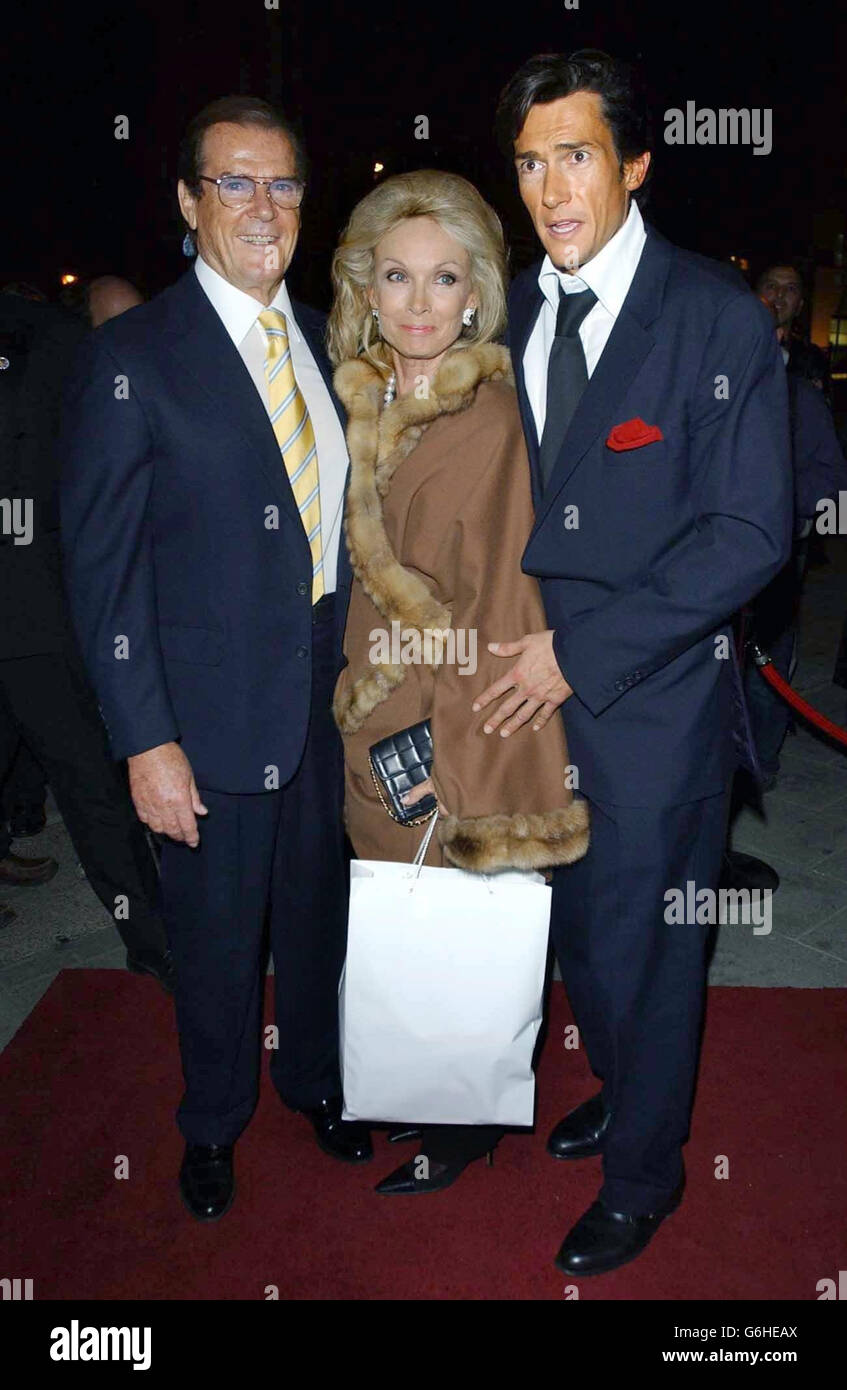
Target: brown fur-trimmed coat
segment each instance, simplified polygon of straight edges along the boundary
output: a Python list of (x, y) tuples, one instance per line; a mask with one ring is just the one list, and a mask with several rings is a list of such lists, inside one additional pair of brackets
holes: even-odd
[[(337, 684), (333, 711), (345, 741), (347, 830), (359, 858), (411, 860), (423, 830), (396, 825), (379, 802), (370, 771), (368, 749), (376, 742), (429, 716), (435, 745), (433, 779), (448, 816), (441, 818), (426, 861), (486, 872), (507, 868), (538, 869), (579, 859), (589, 844), (587, 808), (566, 786), (567, 751), (561, 718), (555, 717), (537, 734), (526, 725), (507, 739), (481, 731), (489, 711), (472, 713), (474, 697), (508, 669), (508, 662), (487, 652), (488, 641), (513, 639), (547, 627), (536, 581), (520, 572), (520, 559), (533, 522), (528, 467), (507, 350), (492, 344), (451, 351), (442, 362), (424, 400), (408, 394), (383, 407), (384, 377), (364, 358), (340, 364), (334, 386), (347, 411), (351, 477), (344, 526), (354, 574), (345, 641), (348, 663)], [(400, 634), (429, 632), (429, 660), (412, 664), (378, 660), (377, 633), (390, 636), (394, 622)], [(462, 675), (460, 662), (438, 661), (439, 638), (450, 627), (476, 633), (476, 673)], [(473, 651), (466, 636), (463, 655)]]

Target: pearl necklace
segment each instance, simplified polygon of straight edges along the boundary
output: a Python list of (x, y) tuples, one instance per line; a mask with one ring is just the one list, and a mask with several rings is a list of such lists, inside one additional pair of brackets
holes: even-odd
[(396, 374), (393, 372), (389, 378), (384, 394), (383, 403), (385, 407), (389, 406), (395, 398), (396, 394)]

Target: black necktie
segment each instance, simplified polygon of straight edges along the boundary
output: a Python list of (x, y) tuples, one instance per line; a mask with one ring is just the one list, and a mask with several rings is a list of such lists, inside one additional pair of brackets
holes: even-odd
[(586, 361), (578, 330), (584, 318), (598, 299), (591, 289), (567, 294), (560, 288), (560, 298), (556, 324), (556, 334), (551, 349), (548, 366), (545, 422), (540, 449), (540, 464), (544, 488), (548, 484), (572, 418), (588, 380)]

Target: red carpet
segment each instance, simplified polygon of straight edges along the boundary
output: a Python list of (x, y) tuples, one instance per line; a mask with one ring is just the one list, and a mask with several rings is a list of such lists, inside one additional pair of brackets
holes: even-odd
[[(371, 1186), (403, 1157), (378, 1134), (376, 1162), (350, 1168), (320, 1154), (305, 1121), (284, 1111), (265, 1077), (259, 1109), (236, 1151), (237, 1199), (232, 1211), (217, 1225), (200, 1227), (183, 1210), (175, 1184), (183, 1145), (172, 1120), (181, 1084), (171, 1003), (151, 983), (117, 971), (63, 971), (0, 1059), (4, 1115), (0, 1274), (33, 1277), (35, 1299), (264, 1299), (266, 1285), (277, 1285), (281, 1299), (563, 1299), (565, 1281), (551, 1263), (564, 1233), (597, 1193), (599, 1160), (557, 1164), (543, 1152), (546, 1135), (555, 1120), (594, 1089), (583, 1056), (560, 1045), (569, 1015), (561, 986), (555, 986), (551, 1027), (540, 1071), (538, 1129), (532, 1137), (509, 1136), (500, 1144), (493, 1169), (476, 1163), (449, 1192), (416, 1199), (377, 1198)], [(581, 1282), (581, 1299), (817, 1299), (816, 1284), (845, 1266), (847, 1116), (844, 1112), (847, 990), (711, 989), (708, 1024), (691, 1141), (686, 1150), (688, 1189), (685, 1201), (640, 1260), (615, 1273)], [(716, 1155), (729, 1157), (729, 1180), (714, 1179)], [(119, 1154), (128, 1158), (129, 1179), (114, 1178)]]

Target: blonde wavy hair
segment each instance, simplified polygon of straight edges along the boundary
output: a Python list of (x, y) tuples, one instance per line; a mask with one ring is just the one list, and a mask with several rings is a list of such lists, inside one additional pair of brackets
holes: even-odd
[(457, 174), (432, 170), (422, 170), (389, 176), (355, 206), (332, 260), (334, 300), (328, 323), (327, 346), (333, 365), (362, 355), (387, 376), (389, 359), (372, 314), (368, 293), (374, 278), (375, 249), (380, 240), (406, 219), (430, 216), (470, 254), (471, 279), (478, 303), (472, 326), (464, 327), (452, 350), (493, 341), (501, 335), (506, 318), (506, 257), (503, 230), (498, 216), (469, 181)]

